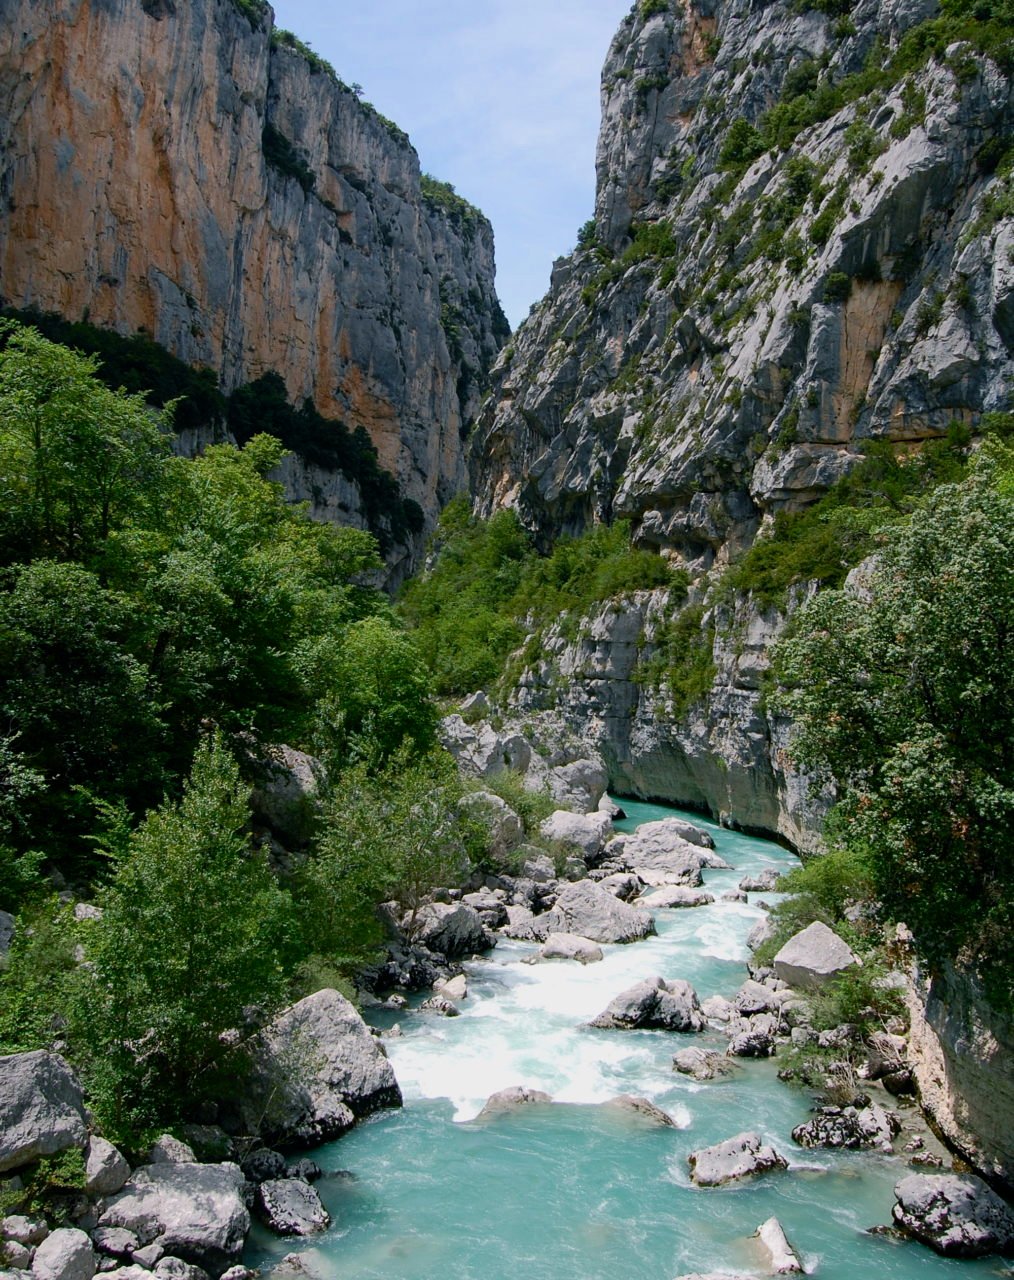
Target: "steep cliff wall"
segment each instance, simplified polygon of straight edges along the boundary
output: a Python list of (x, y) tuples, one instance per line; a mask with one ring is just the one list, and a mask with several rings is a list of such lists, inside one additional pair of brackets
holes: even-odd
[(725, 566), (769, 529), (777, 513), (803, 510), (856, 465), (868, 440), (913, 452), (958, 422), (974, 429), (984, 411), (1007, 411), (1014, 367), (1014, 230), (1010, 147), (1014, 110), (1009, 77), (996, 60), (953, 37), (932, 0), (824, 5), (741, 0), (642, 0), (622, 23), (604, 66), (596, 209), (573, 255), (556, 263), (550, 291), (502, 354), (471, 445), (470, 463), (479, 514), (511, 505), (544, 543), (600, 520), (629, 519), (636, 544), (655, 548), (689, 572), (693, 585), (688, 601), (713, 670), (711, 691), (683, 706), (643, 676), (656, 644), (652, 617), (677, 617), (680, 609), (663, 595), (643, 602), (629, 619), (611, 615), (585, 619), (580, 642), (561, 639), (523, 679), (514, 700), (535, 709), (563, 700), (573, 727), (600, 745), (619, 789), (692, 804), (806, 846), (824, 806), (785, 758), (785, 727), (766, 710), (762, 686), (768, 648), (786, 619), (744, 594), (720, 603), (711, 589)]
[(1014, 1189), (1014, 1132), (1010, 1123), (1014, 1110), (1014, 1027), (986, 1002), (973, 976), (949, 966), (933, 977), (916, 972), (908, 1002), (911, 1019), (909, 1053), (923, 1106), (949, 1141), (962, 1151), (979, 1170)]
[(215, 369), (226, 392), (271, 370), (281, 374), (295, 403), (311, 396), (323, 414), (367, 429), (385, 466), (430, 517), (464, 483), (463, 442), (506, 327), (493, 288), (493, 239), (488, 221), (461, 202), (423, 194), (417, 155), (404, 134), (363, 103), (320, 62), (274, 38), (270, 8), (254, 23), (227, 0), (2, 0), (0, 31), (0, 296), (17, 306), (33, 306), (129, 333), (142, 328), (183, 360)]

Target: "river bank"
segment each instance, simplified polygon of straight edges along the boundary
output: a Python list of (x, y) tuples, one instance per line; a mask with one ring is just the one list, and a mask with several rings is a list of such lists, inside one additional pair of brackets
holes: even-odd
[[(605, 946), (603, 962), (586, 966), (564, 961), (528, 965), (536, 945), (502, 939), (492, 953), (466, 965), (469, 993), (457, 1018), (374, 1012), (406, 1101), (404, 1110), (375, 1117), (314, 1156), (328, 1173), (318, 1187), (334, 1221), (330, 1231), (307, 1242), (300, 1256), (311, 1271), (327, 1278), (505, 1280), (520, 1273), (566, 1280), (671, 1277), (698, 1270), (768, 1274), (752, 1233), (769, 1217), (777, 1215), (808, 1269), (833, 1280), (876, 1274), (903, 1280), (1010, 1275), (1001, 1261), (959, 1262), (938, 1257), (920, 1245), (867, 1234), (868, 1227), (890, 1222), (894, 1184), (911, 1169), (899, 1138), (894, 1156), (798, 1148), (789, 1133), (811, 1115), (812, 1094), (777, 1080), (778, 1059), (745, 1062), (728, 1078), (703, 1084), (672, 1072), (672, 1053), (688, 1044), (723, 1049), (727, 1038), (716, 1031), (684, 1036), (667, 1032), (590, 1030), (584, 1025), (625, 988), (654, 974), (691, 981), (700, 996), (732, 996), (745, 978), (746, 938), (773, 894), (749, 894), (747, 903), (720, 898), (745, 876), (792, 867), (794, 856), (772, 843), (734, 833), (687, 815), (713, 835), (718, 852), (734, 869), (703, 873), (714, 905), (655, 912), (658, 935), (628, 946)], [(687, 1154), (748, 1129), (757, 1132), (789, 1161), (789, 1170), (714, 1189), (695, 1188), (688, 1177)], [(489, 1094), (518, 1083), (550, 1093), (555, 1102), (491, 1120), (475, 1119)], [(623, 1092), (646, 1097), (673, 1117), (676, 1128), (653, 1129), (598, 1105)], [(292, 1243), (253, 1234), (247, 1261), (267, 1266), (292, 1252)], [(675, 812), (661, 807), (630, 803), (622, 830)], [(914, 1104), (900, 1110), (907, 1127), (926, 1132)]]

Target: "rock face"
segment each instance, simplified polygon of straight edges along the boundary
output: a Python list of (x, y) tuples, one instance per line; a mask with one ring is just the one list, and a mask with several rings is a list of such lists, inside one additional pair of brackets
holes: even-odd
[(826, 925), (819, 921), (815, 921), (788, 940), (774, 957), (774, 967), (777, 977), (791, 986), (812, 989), (818, 988), (858, 963), (858, 959), (845, 942)]
[(699, 1186), (718, 1186), (730, 1181), (772, 1170), (784, 1170), (788, 1164), (772, 1147), (765, 1145), (757, 1134), (746, 1132), (711, 1147), (692, 1152), (688, 1158), (691, 1171), (691, 1180)]
[(981, 1179), (968, 1175), (910, 1175), (899, 1182), (895, 1189), (897, 1201), (892, 1216), (897, 1225), (941, 1254), (958, 1257), (979, 1257), (994, 1253), (1014, 1254), (1014, 1213)]
[(614, 998), (605, 1011), (591, 1021), (590, 1026), (603, 1029), (658, 1029), (681, 1032), (696, 1032), (704, 1029), (705, 1022), (696, 993), (690, 984), (681, 980), (666, 982), (659, 976), (637, 984)]
[(0, 1057), (0, 1173), (13, 1169), (46, 1155), (51, 1155), (71, 1147), (84, 1147), (88, 1138), (81, 1087), (67, 1064), (60, 1055), (39, 1051)]
[(649, 913), (626, 904), (588, 880), (583, 880), (568, 886), (561, 891), (553, 908), (547, 915), (546, 924), (549, 932), (572, 933), (599, 943), (630, 943), (655, 933), (654, 923)]
[[(273, 36), (271, 10), (253, 22), (228, 0), (136, 4), (128, 0), (61, 4), (16, 0), (6, 5), (0, 46), (0, 291), (6, 300), (131, 333), (143, 329), (185, 361), (214, 369), (227, 391), (272, 369), (283, 376), (294, 404), (310, 396), (324, 414), (366, 428), (387, 468), (430, 517), (463, 484), (462, 442), (478, 407), (489, 364), (508, 331), (493, 290), (493, 239), (487, 219), (452, 194), (421, 183), (418, 157), (406, 137), (322, 66)], [(328, 475), (297, 461), (283, 478), (326, 519), (348, 497), (327, 484)]]
[(134, 1232), (144, 1246), (157, 1241), (166, 1253), (198, 1266), (216, 1276), (239, 1261), (250, 1220), (243, 1196), (245, 1181), (236, 1164), (201, 1165), (193, 1163), (166, 1163), (139, 1168), (118, 1195), (110, 1200), (99, 1221), (103, 1227), (122, 1227)]
[(917, 972), (907, 1000), (911, 1026), (908, 1044), (908, 1061), (918, 1086), (922, 1104), (945, 1135), (977, 1169), (1014, 1188), (1014, 1129), (1009, 1120), (1014, 1111), (1014, 1027), (987, 1004), (973, 976), (947, 966), (932, 979)]
[(335, 990), (323, 990), (307, 997), (277, 1017), (257, 1038), (254, 1048), (254, 1071), (243, 1101), (244, 1118), (251, 1130), (280, 1147), (305, 1147), (329, 1141), (349, 1129), (356, 1119), (384, 1107), (401, 1105), (401, 1094), (391, 1066), (353, 1005)]
[[(927, 4), (853, 5), (848, 32), (835, 16), (783, 0), (752, 6), (696, 1), (634, 6), (618, 29), (604, 66), (595, 212), (572, 255), (556, 263), (549, 292), (515, 336), (493, 371), (493, 388), (470, 442), (469, 463), (480, 514), (511, 506), (543, 542), (616, 517), (630, 520), (635, 541), (686, 568), (695, 582), (689, 596), (640, 592), (619, 611), (601, 607), (541, 644), (542, 658), (521, 676), (513, 705), (520, 714), (560, 713), (605, 760), (617, 793), (672, 800), (811, 848), (827, 801), (786, 759), (786, 726), (760, 696), (769, 647), (785, 624), (785, 612), (742, 597), (714, 604), (705, 598), (701, 576), (745, 547), (781, 513), (801, 510), (856, 464), (868, 440), (913, 449), (944, 434), (954, 418), (974, 428), (983, 412), (1005, 408), (1011, 373), (1014, 276), (1010, 266), (1011, 219), (996, 207), (1007, 199), (1008, 179), (980, 163), (983, 145), (1010, 132), (1013, 108), (1005, 71), (983, 57), (977, 76), (962, 76), (944, 55), (873, 95), (833, 107), (787, 143), (768, 149), (759, 135), (763, 115), (784, 100), (811, 103), (814, 84), (836, 86), (872, 57), (888, 60), (907, 31), (937, 12)], [(667, 658), (665, 634), (681, 623), (713, 673), (708, 691), (697, 701), (680, 698), (651, 665)]]

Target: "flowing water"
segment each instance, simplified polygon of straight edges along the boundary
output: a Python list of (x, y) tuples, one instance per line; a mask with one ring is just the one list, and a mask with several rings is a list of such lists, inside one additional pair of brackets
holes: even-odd
[[(751, 902), (656, 912), (658, 937), (627, 946), (606, 947), (604, 962), (523, 964), (535, 946), (503, 940), (485, 959), (468, 965), (469, 995), (458, 1018), (401, 1014), (402, 1037), (385, 1041), (405, 1098), (404, 1110), (379, 1113), (336, 1143), (312, 1153), (328, 1174), (317, 1186), (334, 1220), (330, 1231), (304, 1243), (253, 1236), (250, 1261), (263, 1266), (298, 1247), (324, 1280), (669, 1280), (682, 1273), (712, 1270), (767, 1274), (751, 1235), (762, 1221), (776, 1214), (810, 1270), (827, 1280), (970, 1280), (1014, 1274), (1000, 1261), (944, 1261), (920, 1245), (866, 1234), (867, 1227), (890, 1221), (893, 1185), (908, 1169), (903, 1157), (802, 1150), (792, 1143), (789, 1130), (807, 1117), (811, 1096), (776, 1080), (777, 1060), (745, 1063), (730, 1079), (700, 1084), (671, 1071), (673, 1052), (689, 1044), (725, 1048), (722, 1036), (587, 1030), (583, 1025), (624, 988), (655, 974), (692, 981), (700, 996), (732, 996), (745, 978), (746, 936), (763, 911)], [(748, 1129), (758, 1131), (786, 1157), (791, 1169), (718, 1189), (697, 1189), (688, 1182), (687, 1154)], [(734, 888), (744, 874), (793, 865), (794, 857), (774, 844), (722, 830), (693, 815), (684, 815), (710, 830), (733, 872), (705, 871), (709, 892)], [(475, 1118), (489, 1094), (517, 1083), (547, 1091), (557, 1102), (480, 1122)], [(677, 1129), (654, 1129), (595, 1105), (622, 1092), (648, 1097), (674, 1117)], [(674, 810), (625, 801), (627, 831)]]

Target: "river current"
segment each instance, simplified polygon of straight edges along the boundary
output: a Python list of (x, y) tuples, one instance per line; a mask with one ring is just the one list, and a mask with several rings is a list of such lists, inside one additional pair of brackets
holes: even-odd
[[(768, 1273), (752, 1234), (767, 1217), (777, 1215), (807, 1269), (825, 1280), (973, 1280), (1014, 1274), (1002, 1261), (947, 1261), (915, 1243), (866, 1234), (869, 1227), (890, 1222), (894, 1183), (909, 1170), (906, 1157), (798, 1149), (789, 1132), (808, 1116), (812, 1095), (777, 1080), (778, 1059), (747, 1062), (729, 1079), (700, 1084), (671, 1071), (673, 1053), (689, 1044), (725, 1049), (721, 1034), (597, 1031), (582, 1026), (620, 992), (644, 977), (685, 978), (701, 996), (732, 996), (745, 978), (746, 936), (764, 912), (751, 901), (655, 912), (658, 936), (633, 945), (605, 947), (605, 960), (584, 967), (572, 960), (526, 965), (536, 946), (504, 940), (485, 959), (466, 965), (470, 992), (457, 1019), (421, 1014), (400, 1014), (402, 1036), (384, 1041), (406, 1100), (404, 1109), (376, 1114), (338, 1142), (311, 1153), (328, 1173), (317, 1186), (334, 1221), (329, 1231), (308, 1241), (276, 1240), (259, 1231), (251, 1240), (251, 1263), (264, 1266), (297, 1249), (322, 1280), (661, 1280), (696, 1271), (738, 1271), (760, 1277)], [(748, 1129), (757, 1131), (789, 1161), (790, 1170), (715, 1189), (698, 1189), (688, 1181), (687, 1154)], [(717, 850), (735, 870), (704, 872), (706, 887), (716, 895), (767, 867), (788, 868), (796, 859), (777, 845), (720, 829), (695, 815), (682, 814), (713, 833)], [(518, 1083), (551, 1093), (556, 1105), (529, 1108), (488, 1121), (475, 1120), (488, 1095)], [(623, 1092), (646, 1097), (673, 1116), (677, 1129), (657, 1129), (595, 1105)], [(679, 811), (626, 801), (625, 830)]]

